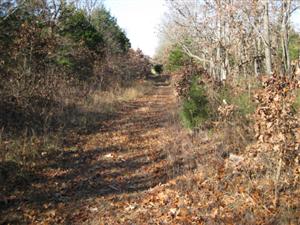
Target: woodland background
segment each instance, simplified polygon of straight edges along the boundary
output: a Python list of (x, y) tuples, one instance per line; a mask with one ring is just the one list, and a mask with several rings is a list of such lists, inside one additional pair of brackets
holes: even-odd
[[(111, 101), (117, 100), (117, 93), (123, 92), (135, 81), (145, 76), (145, 71), (149, 70), (150, 60), (139, 50), (135, 51), (130, 48), (130, 42), (123, 31), (118, 25), (116, 20), (104, 6), (95, 7), (96, 2), (79, 3), (69, 4), (65, 1), (37, 1), (1, 1), (1, 21), (0, 50), (1, 65), (0, 96), (1, 158), (7, 160), (25, 161), (33, 159), (36, 155), (40, 154), (35, 151), (41, 151), (45, 148), (54, 148), (64, 140), (55, 140), (60, 136), (78, 129), (83, 132), (91, 128), (96, 117), (103, 116), (112, 109)], [(90, 112), (96, 104), (100, 104), (100, 111), (93, 116)], [(137, 90), (127, 90), (127, 95)], [(34, 147), (34, 142), (38, 142), (38, 146)]]
[[(84, 177), (93, 188), (89, 194), (105, 205), (104, 209), (92, 208), (94, 223), (127, 224), (299, 224), (300, 198), (300, 133), (299, 118), (300, 96), (300, 34), (291, 24), (291, 17), (300, 7), (300, 1), (284, 0), (279, 1), (261, 0), (248, 1), (232, 0), (167, 0), (168, 11), (160, 28), (160, 45), (154, 58), (147, 57), (139, 50), (133, 50), (125, 33), (118, 25), (116, 20), (104, 6), (96, 1), (46, 1), (40, 0), (14, 1), (0, 1), (0, 186), (3, 191), (0, 195), (0, 207), (7, 215), (17, 215), (16, 207), (20, 203), (18, 220), (35, 223), (46, 221), (54, 223), (66, 223), (79, 220), (69, 208), (75, 202), (62, 200), (60, 216), (57, 216), (60, 203), (53, 203), (57, 193), (50, 193), (49, 204), (42, 204), (39, 199), (33, 199), (34, 181), (42, 182), (41, 178), (35, 176), (42, 167), (44, 174), (55, 177), (40, 185), (46, 187), (52, 185), (64, 195), (68, 195), (68, 186), (73, 191), (74, 179), (56, 178), (67, 161), (75, 171), (78, 165), (64, 155), (74, 154), (87, 170), (81, 168), (78, 177)], [(75, 191), (76, 204), (82, 205), (84, 189), (79, 181), (80, 188)], [(107, 178), (111, 196), (95, 193), (103, 189), (101, 181)], [(62, 161), (58, 171), (47, 166), (51, 160)], [(92, 165), (94, 156), (105, 158), (103, 165)], [(137, 154), (142, 162), (131, 159), (132, 154)], [(91, 142), (92, 148), (86, 150), (81, 147)], [(135, 177), (135, 171), (149, 173)], [(97, 170), (96, 182), (91, 176)], [(118, 155), (126, 154), (119, 163)], [(9, 224), (9, 216), (2, 220)], [(108, 167), (105, 160), (112, 160)], [(111, 173), (103, 175), (107, 168)], [(110, 153), (103, 155), (103, 149)]]

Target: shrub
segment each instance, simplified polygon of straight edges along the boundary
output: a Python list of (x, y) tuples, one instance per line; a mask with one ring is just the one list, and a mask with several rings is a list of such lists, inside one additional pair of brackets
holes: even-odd
[[(10, 145), (0, 155), (0, 160), (5, 160), (5, 155), (17, 155), (21, 152), (12, 150), (23, 149), (25, 156), (33, 150), (32, 146), (21, 148), (23, 142), (30, 142), (32, 137), (40, 138), (57, 135), (61, 137), (61, 133), (68, 135), (69, 131), (80, 132), (94, 129), (96, 119), (102, 119), (103, 112), (89, 111), (81, 107), (89, 97), (96, 91), (106, 90), (111, 91), (130, 84), (134, 81), (144, 77), (149, 70), (150, 60), (140, 51), (130, 49), (130, 42), (115, 20), (106, 9), (102, 8), (99, 12), (98, 17), (88, 16), (83, 10), (76, 8), (71, 4), (60, 5), (58, 12), (52, 11), (46, 0), (45, 5), (40, 5), (38, 1), (27, 1), (23, 3), (15, 2), (15, 10), (10, 14), (10, 7), (5, 7), (0, 3), (1, 10), (0, 15), (0, 27), (3, 31), (0, 35), (0, 125), (0, 148), (7, 145), (4, 143), (22, 143), (14, 146)], [(141, 93), (132, 89), (123, 94), (130, 100)], [(31, 157), (30, 153), (28, 157), (19, 156), (26, 161)], [(101, 14), (105, 18), (100, 20)], [(93, 21), (98, 20), (98, 25)]]
[(189, 89), (187, 97), (184, 99), (180, 113), (180, 117), (182, 121), (184, 126), (189, 128), (193, 128), (197, 127), (212, 117), (212, 113), (211, 106), (207, 97), (206, 92), (205, 86), (202, 84), (198, 84), (198, 80), (197, 76), (194, 76), (192, 80), (191, 85)]
[(232, 90), (236, 89), (237, 88), (226, 86), (221, 86), (217, 92), (219, 101), (219, 102), (223, 102), (225, 99), (228, 104), (232, 104), (236, 106), (239, 113), (243, 116), (249, 115), (253, 113), (254, 112), (256, 107), (254, 101), (252, 101), (251, 94), (249, 91), (245, 90), (239, 90), (236, 92)]
[(298, 113), (300, 108), (300, 91), (299, 89), (295, 91), (295, 101), (292, 106), (294, 113)]
[(97, 30), (103, 37), (106, 46), (110, 46), (106, 50), (107, 53), (114, 54), (126, 53), (130, 48), (131, 46), (129, 39), (127, 37), (125, 32), (121, 29), (117, 23), (117, 20), (112, 16), (111, 15), (109, 11), (103, 7), (96, 9), (92, 12), (91, 18), (91, 22)]
[(189, 57), (183, 52), (179, 46), (175, 46), (170, 52), (168, 58), (168, 62), (166, 68), (168, 70), (172, 72), (177, 70), (179, 69), (186, 64), (187, 61), (189, 61)]
[(233, 104), (237, 106), (240, 113), (245, 116), (248, 115), (252, 114), (255, 110), (255, 105), (251, 99), (251, 96), (247, 93), (244, 92), (239, 95), (233, 97), (232, 102)]
[(84, 12), (71, 7), (69, 7), (63, 11), (61, 18), (60, 31), (61, 35), (66, 36), (72, 39), (76, 42), (84, 42), (84, 43), (90, 50), (94, 50), (99, 54), (104, 47), (104, 41), (102, 36), (96, 29), (88, 20)]

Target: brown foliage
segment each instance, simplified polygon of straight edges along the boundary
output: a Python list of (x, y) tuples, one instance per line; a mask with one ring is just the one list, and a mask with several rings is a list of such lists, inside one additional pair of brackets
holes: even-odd
[(258, 147), (256, 151), (262, 151), (267, 150), (278, 159), (279, 158), (283, 160), (286, 165), (294, 164), (299, 152), (299, 144), (296, 139), (296, 130), (299, 126), (299, 123), (292, 106), (295, 100), (295, 89), (299, 87), (299, 82), (291, 78), (273, 75), (271, 78), (263, 79), (263, 89), (258, 92), (255, 96), (255, 98), (258, 103), (258, 107), (254, 115), (255, 123), (255, 129)]
[(177, 92), (180, 97), (187, 97), (190, 86), (192, 82), (193, 77), (198, 75), (201, 79), (200, 83), (212, 83), (214, 82), (208, 74), (206, 70), (202, 67), (196, 64), (192, 63), (182, 67), (179, 71), (172, 75), (175, 79), (175, 87)]
[(299, 178), (299, 143), (296, 137), (297, 129), (299, 126), (299, 121), (295, 114), (292, 106), (295, 100), (295, 89), (299, 88), (299, 82), (292, 77), (292, 78), (274, 75), (270, 78), (262, 78), (263, 89), (256, 94), (255, 98), (258, 103), (258, 107), (254, 115), (257, 144), (250, 148), (250, 154), (259, 160), (265, 162), (261, 167), (267, 171), (267, 174), (274, 174), (274, 185), (275, 191), (274, 204), (276, 207), (279, 203), (279, 188), (283, 186), (282, 180), (284, 180), (286, 184), (295, 184)]

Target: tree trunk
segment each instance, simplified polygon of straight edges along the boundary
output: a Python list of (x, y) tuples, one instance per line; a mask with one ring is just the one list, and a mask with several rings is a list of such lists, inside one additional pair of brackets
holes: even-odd
[(258, 55), (259, 57), (258, 46), (257, 40), (255, 37), (254, 42), (255, 51), (254, 58), (254, 68), (255, 76), (258, 77), (259, 75), (259, 64)]
[(290, 58), (288, 46), (288, 27), (289, 21), (290, 15), (289, 17), (291, 2), (291, 0), (284, 0), (282, 4), (282, 29), (281, 33), (282, 37), (281, 39), (282, 47), (282, 59), (284, 66), (284, 70), (285, 74), (289, 74), (290, 72)]
[(271, 44), (270, 40), (269, 23), (269, 0), (264, 0), (264, 35), (265, 43), (264, 41), (265, 47), (265, 57), (266, 73), (269, 75), (273, 74), (272, 73), (272, 69), (271, 52)]

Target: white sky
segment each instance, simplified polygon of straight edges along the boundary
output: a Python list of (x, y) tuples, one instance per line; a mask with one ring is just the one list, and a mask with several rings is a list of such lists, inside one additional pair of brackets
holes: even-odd
[(153, 56), (157, 47), (159, 42), (158, 37), (158, 27), (160, 23), (166, 9), (165, 5), (164, 0), (105, 0), (104, 4), (110, 11), (113, 16), (117, 18), (117, 21), (120, 27), (124, 29), (134, 49), (139, 48), (146, 54), (150, 56)]
[[(104, 4), (110, 11), (113, 16), (117, 18), (117, 21), (120, 27), (124, 29), (134, 49), (139, 48), (146, 54), (150, 56), (153, 56), (157, 47), (159, 42), (158, 35), (158, 28), (160, 24), (164, 14), (167, 10), (165, 5), (164, 0), (104, 0)], [(300, 32), (300, 10), (297, 10), (294, 14), (292, 18), (292, 22), (295, 26), (296, 30)]]
[(300, 10), (298, 9), (295, 13), (294, 11), (294, 15), (293, 13), (291, 20), (292, 18), (292, 22), (295, 27), (296, 31), (300, 32)]

